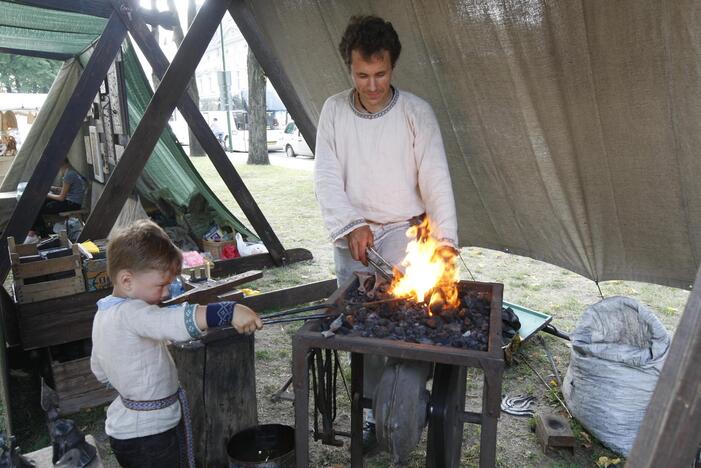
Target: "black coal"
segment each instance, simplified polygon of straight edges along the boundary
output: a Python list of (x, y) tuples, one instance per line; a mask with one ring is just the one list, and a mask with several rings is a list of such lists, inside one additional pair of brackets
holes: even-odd
[(363, 286), (349, 290), (345, 298), (346, 304), (344, 326), (339, 332), (354, 336), (372, 337), (393, 340), (402, 340), (408, 342), (486, 351), (488, 342), (490, 311), (490, 302), (488, 297), (484, 294), (459, 286), (461, 301), (460, 307), (455, 309), (432, 306), (430, 315), (428, 304), (407, 299), (393, 300), (391, 295), (387, 293), (388, 284), (379, 284), (376, 288), (372, 284), (373, 278), (368, 278)]

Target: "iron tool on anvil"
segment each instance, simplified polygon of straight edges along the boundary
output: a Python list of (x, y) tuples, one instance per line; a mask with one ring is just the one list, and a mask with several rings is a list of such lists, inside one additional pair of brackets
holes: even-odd
[[(392, 85), (393, 72), (400, 54), (401, 46), (397, 33), (389, 22), (374, 16), (356, 16), (351, 18), (338, 48), (349, 69), (354, 87), (327, 98), (320, 115), (316, 143), (315, 190), (324, 221), (334, 245), (334, 260), (339, 284), (345, 284), (355, 271), (369, 271), (366, 248), (373, 247), (392, 264), (400, 265), (409, 241), (405, 234), (409, 226), (425, 216), (432, 220), (434, 235), (448, 255), (455, 255), (458, 243), (456, 210), (448, 166), (438, 122), (429, 104), (413, 94)], [(385, 369), (383, 358), (367, 356), (365, 360), (365, 394), (372, 395)], [(408, 373), (424, 373), (423, 365), (403, 360), (397, 367)], [(374, 438), (374, 416), (369, 412), (366, 426), (368, 449)]]

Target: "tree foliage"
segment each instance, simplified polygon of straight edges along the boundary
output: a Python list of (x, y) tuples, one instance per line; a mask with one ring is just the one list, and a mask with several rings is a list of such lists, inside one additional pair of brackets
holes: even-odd
[(0, 89), (4, 92), (33, 93), (47, 93), (56, 76), (61, 65), (60, 61), (46, 59), (26, 56), (7, 54), (0, 54)]

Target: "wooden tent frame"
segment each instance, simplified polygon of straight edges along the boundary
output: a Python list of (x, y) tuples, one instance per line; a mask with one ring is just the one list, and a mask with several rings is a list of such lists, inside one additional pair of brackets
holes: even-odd
[[(170, 65), (148, 30), (142, 12), (129, 0), (20, 0), (21, 4), (110, 18), (58, 124), (0, 240), (0, 249), (6, 254), (8, 235), (23, 238), (39, 211), (45, 195), (81, 125), (83, 119), (126, 35), (129, 31), (156, 73), (162, 80), (85, 227), (83, 237), (104, 237), (115, 222), (119, 209), (131, 191), (171, 113), (177, 106), (237, 201), (270, 252), (265, 258), (246, 260), (245, 268), (270, 264), (279, 265), (312, 257), (305, 251), (293, 253), (284, 249), (195, 105), (184, 91), (224, 14), (228, 10), (310, 146), (314, 146), (316, 128), (277, 58), (260, 33), (254, 16), (245, 0), (205, 0)], [(695, 359), (701, 352), (701, 272), (690, 296), (641, 429), (627, 463), (628, 467), (686, 466), (693, 458), (701, 441), (701, 368)], [(0, 272), (4, 279), (9, 269), (9, 258), (4, 253), (0, 258)], [(240, 266), (221, 266), (220, 273), (238, 272)], [(16, 51), (28, 55), (40, 55), (39, 51)], [(283, 303), (288, 294), (275, 297)], [(314, 293), (309, 293), (304, 299), (313, 300)]]

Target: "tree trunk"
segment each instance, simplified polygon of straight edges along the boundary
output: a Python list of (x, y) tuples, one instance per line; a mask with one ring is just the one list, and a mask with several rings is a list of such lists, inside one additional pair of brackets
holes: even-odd
[(270, 164), (267, 149), (267, 133), (266, 129), (267, 125), (266, 110), (266, 80), (262, 68), (249, 47), (247, 63), (248, 75), (248, 85), (249, 89), (248, 96), (249, 143), (248, 164)]
[[(188, 128), (190, 156), (205, 156), (205, 153), (191, 129)], [(188, 94), (197, 106), (199, 108), (199, 94), (195, 77), (193, 75), (188, 87)], [(195, 0), (188, 0), (187, 20), (188, 26), (192, 24), (197, 11)], [(178, 20), (178, 24), (173, 29), (173, 37), (179, 48), (184, 38), (184, 33)], [(178, 17), (177, 9), (174, 0), (168, 0), (167, 2), (169, 10), (177, 17)]]
[[(159, 36), (159, 25), (155, 24), (151, 26), (151, 32), (156, 42), (160, 47)], [(154, 92), (159, 84), (160, 80), (156, 74), (152, 72), (151, 80), (152, 78), (152, 85)], [(155, 12), (158, 11), (158, 0), (151, 0), (151, 10)]]

